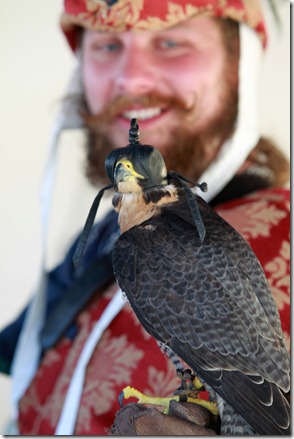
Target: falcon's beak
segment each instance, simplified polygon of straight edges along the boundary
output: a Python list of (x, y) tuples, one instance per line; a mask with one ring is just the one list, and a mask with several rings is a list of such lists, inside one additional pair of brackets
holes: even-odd
[(117, 184), (120, 182), (137, 181), (137, 179), (144, 179), (144, 176), (143, 176), (136, 172), (131, 161), (127, 159), (123, 158), (118, 161), (115, 167), (114, 174), (114, 180)]
[(115, 168), (114, 173), (114, 180), (116, 183), (117, 184), (121, 182), (128, 181), (132, 174), (129, 169), (126, 168), (122, 163), (118, 163)]

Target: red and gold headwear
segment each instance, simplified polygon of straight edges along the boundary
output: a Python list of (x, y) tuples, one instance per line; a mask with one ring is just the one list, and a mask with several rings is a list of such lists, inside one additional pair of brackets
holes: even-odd
[(261, 9), (260, 0), (64, 0), (64, 12), (61, 18), (61, 26), (72, 49), (76, 50), (76, 29), (79, 27), (108, 32), (120, 32), (129, 30), (133, 31), (152, 30), (158, 30), (171, 27), (192, 17), (202, 14), (213, 17), (228, 18), (246, 24), (257, 32), (261, 39), (263, 46), (266, 46), (266, 31)]

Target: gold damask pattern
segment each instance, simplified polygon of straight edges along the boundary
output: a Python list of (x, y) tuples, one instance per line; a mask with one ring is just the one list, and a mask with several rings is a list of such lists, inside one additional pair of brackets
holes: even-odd
[[(84, 0), (83, 7), (79, 12), (75, 11), (74, 14), (69, 7), (61, 18), (61, 25), (67, 36), (73, 45), (73, 34), (77, 25), (79, 26), (95, 30), (111, 32), (120, 32), (128, 30), (159, 30), (173, 26), (190, 18), (200, 14), (210, 16), (229, 18), (241, 22), (245, 22), (259, 33), (264, 45), (266, 38), (265, 33), (259, 0), (221, 0), (192, 0), (189, 2), (178, 0), (160, 0), (160, 4), (157, 8), (152, 2), (144, 0), (120, 0), (110, 6), (103, 0)], [(68, 1), (69, 6), (74, 0)]]
[[(75, 434), (80, 435), (97, 434), (101, 435), (106, 434), (106, 428), (110, 426), (113, 421), (115, 413), (119, 408), (118, 401), (118, 396), (123, 387), (131, 383), (136, 387), (151, 395), (155, 395), (157, 386), (162, 390), (161, 395), (166, 396), (170, 395), (180, 384), (173, 366), (161, 353), (155, 341), (142, 327), (128, 304), (105, 332), (98, 344), (88, 365), (78, 417), (75, 429)], [(20, 403), (20, 427), (22, 434), (35, 435), (53, 435), (59, 419), (68, 387), (83, 347), (93, 327), (102, 311), (117, 289), (117, 284), (113, 284), (101, 297), (98, 293), (87, 309), (78, 316), (77, 321), (79, 332), (72, 342), (64, 338), (54, 349), (47, 350), (36, 376)], [(124, 331), (125, 326), (129, 331)]]
[(278, 255), (272, 259), (265, 265), (265, 269), (269, 274), (268, 279), (270, 287), (276, 302), (279, 309), (284, 309), (285, 305), (290, 305), (290, 235), (289, 240), (285, 240), (281, 242), (281, 246)]
[(280, 210), (275, 204), (271, 204), (269, 200), (254, 200), (254, 198), (250, 204), (242, 205), (237, 207), (232, 211), (222, 211), (218, 212), (241, 233), (246, 240), (254, 239), (260, 237), (269, 237), (273, 226), (277, 225), (281, 220), (287, 216), (287, 212)]

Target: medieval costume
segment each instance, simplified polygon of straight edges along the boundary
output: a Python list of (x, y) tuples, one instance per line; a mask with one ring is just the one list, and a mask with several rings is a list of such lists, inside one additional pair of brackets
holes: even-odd
[[(145, 393), (169, 395), (179, 386), (172, 364), (163, 357), (155, 341), (144, 331), (129, 306), (121, 297), (112, 272), (111, 251), (119, 233), (116, 213), (112, 212), (93, 228), (79, 278), (75, 276), (72, 261), (76, 243), (71, 247), (62, 263), (49, 273), (42, 273), (39, 288), (33, 300), (16, 321), (0, 333), (0, 364), (2, 371), (13, 375), (13, 398), (15, 405), (14, 417), (21, 435), (102, 435), (107, 433), (119, 408), (117, 397), (123, 387), (130, 383)], [(285, 183), (285, 162), (281, 155), (260, 136), (257, 123), (256, 94), (256, 79), (260, 55), (266, 44), (266, 34), (259, 4), (256, 0), (217, 0), (163, 1), (157, 2), (122, 0), (112, 2), (88, 0), (66, 0), (61, 23), (72, 49), (77, 49), (77, 28), (82, 27), (100, 30), (158, 29), (174, 25), (195, 15), (205, 13), (213, 16), (233, 19), (240, 23), (239, 97), (238, 118), (233, 135), (223, 145), (217, 158), (203, 174), (199, 181), (207, 181), (209, 189), (207, 200), (219, 214), (243, 235), (261, 262), (279, 310), (283, 330), (288, 343), (290, 335), (290, 300), (289, 296), (290, 250), (289, 230), (290, 226), (289, 189), (280, 186)], [(50, 195), (52, 168), (58, 138), (63, 129), (83, 126), (83, 120), (74, 108), (69, 111), (65, 102), (52, 131), (50, 160), (44, 190), (45, 213)], [(80, 89), (75, 74), (69, 87), (71, 91)]]

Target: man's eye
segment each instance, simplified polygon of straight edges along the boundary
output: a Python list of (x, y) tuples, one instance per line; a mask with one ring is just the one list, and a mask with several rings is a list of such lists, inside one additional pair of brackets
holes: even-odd
[(119, 50), (121, 46), (119, 43), (109, 43), (104, 45), (104, 50), (106, 51), (113, 52)]
[(120, 43), (116, 42), (103, 42), (105, 43), (99, 42), (101, 43), (96, 43), (92, 45), (93, 50), (98, 52), (98, 51), (107, 53), (114, 52), (118, 51), (120, 49), (121, 45)]
[(168, 49), (171, 48), (178, 47), (178, 42), (177, 42), (173, 40), (165, 40), (160, 42), (160, 47)]

